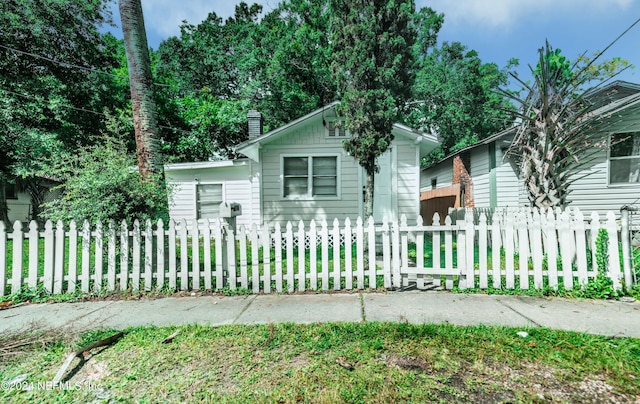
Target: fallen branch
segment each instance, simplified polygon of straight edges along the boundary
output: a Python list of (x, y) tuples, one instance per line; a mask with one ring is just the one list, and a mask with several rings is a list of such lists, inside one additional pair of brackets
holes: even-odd
[(164, 344), (166, 344), (172, 342), (175, 337), (180, 333), (180, 330), (177, 330), (177, 331), (165, 338), (162, 342)]
[(67, 369), (76, 357), (80, 355), (84, 352), (86, 352), (98, 347), (107, 346), (112, 344), (118, 340), (119, 338), (123, 336), (124, 332), (118, 332), (118, 333), (88, 345), (80, 348), (70, 354), (65, 361), (55, 376), (53, 380), (54, 385), (58, 384), (62, 379)]

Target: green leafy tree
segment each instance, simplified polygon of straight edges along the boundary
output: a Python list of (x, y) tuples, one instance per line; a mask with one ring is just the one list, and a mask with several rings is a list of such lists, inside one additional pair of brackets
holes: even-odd
[(626, 61), (614, 60), (598, 65), (594, 63), (602, 53), (590, 60), (580, 58), (572, 63), (562, 55), (559, 49), (554, 50), (547, 41), (545, 47), (539, 49), (539, 59), (535, 68), (530, 67), (533, 80), (530, 84), (513, 75), (525, 89), (520, 93), (505, 91), (501, 92), (516, 102), (520, 108), (514, 111), (514, 116), (519, 120), (516, 137), (507, 152), (518, 161), (520, 174), (524, 180), (526, 189), (532, 206), (544, 209), (555, 207), (565, 208), (569, 203), (570, 185), (576, 177), (571, 178), (580, 168), (580, 164), (588, 159), (602, 139), (593, 139), (591, 130), (601, 117), (591, 113), (594, 107), (585, 94), (589, 94), (598, 84), (590, 86), (593, 81), (602, 82), (614, 76), (626, 65)]
[(135, 156), (129, 153), (125, 143), (115, 138), (105, 138), (100, 145), (81, 147), (74, 153), (58, 159), (52, 164), (49, 173), (62, 181), (58, 188), (62, 193), (62, 197), (44, 204), (43, 218), (56, 221), (87, 220), (93, 223), (100, 221), (144, 220), (149, 219), (167, 218), (167, 190), (160, 179), (152, 181), (141, 181), (140, 173), (131, 169), (135, 164)]
[(366, 172), (365, 199), (365, 216), (370, 217), (373, 211), (374, 175), (378, 171), (377, 158), (386, 152), (393, 138), (392, 127), (409, 98), (414, 76), (411, 69), (413, 58), (412, 49), (417, 34), (412, 23), (416, 4), (411, 0), (371, 0), (367, 1), (345, 0), (331, 0), (332, 24), (332, 43), (334, 50), (333, 70), (337, 81), (341, 102), (339, 110), (345, 117), (346, 126), (352, 134), (352, 138), (344, 144), (345, 150), (359, 162)]
[[(0, 190), (6, 182), (18, 183), (27, 191), (37, 190), (40, 179), (32, 174), (46, 166), (47, 159), (61, 153), (69, 153), (78, 145), (92, 143), (94, 134), (105, 128), (100, 116), (104, 109), (117, 104), (112, 77), (100, 72), (108, 72), (115, 65), (113, 36), (100, 33), (99, 28), (111, 21), (105, 0), (7, 0), (0, 3)], [(7, 206), (4, 192), (0, 192), (0, 219), (7, 221)], [(36, 217), (39, 208), (38, 195), (32, 192), (32, 217)]]
[(154, 69), (157, 80), (164, 85), (158, 88), (159, 111), (163, 125), (177, 130), (162, 129), (166, 154), (175, 161), (204, 160), (212, 158), (234, 157), (233, 147), (247, 138), (246, 114), (251, 109), (261, 110), (265, 119), (265, 128), (272, 128), (282, 125), (335, 99), (335, 85), (331, 77), (330, 64), (332, 55), (330, 43), (328, 1), (287, 0), (260, 19), (262, 7), (256, 4), (250, 6), (243, 2), (237, 5), (234, 16), (224, 21), (213, 12), (197, 26), (186, 23), (181, 27), (181, 34), (162, 43), (154, 56)]
[(511, 124), (512, 118), (507, 112), (511, 104), (500, 94), (495, 91), (507, 82), (507, 72), (492, 63), (483, 63), (477, 53), (458, 42), (450, 43), (445, 42), (439, 48), (429, 49), (415, 47), (417, 64), (416, 82), (414, 86), (412, 109), (407, 119), (410, 126), (423, 128), (437, 134), (442, 145), (429, 156), (431, 161), (436, 160), (454, 151), (470, 145), (482, 139), (499, 132)]

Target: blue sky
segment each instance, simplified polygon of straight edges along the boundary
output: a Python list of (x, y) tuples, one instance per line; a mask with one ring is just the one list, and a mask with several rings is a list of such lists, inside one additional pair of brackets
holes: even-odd
[[(440, 41), (458, 41), (477, 51), (484, 62), (494, 62), (503, 68), (511, 57), (519, 59), (521, 66), (518, 70), (522, 78), (529, 79), (527, 64), (536, 65), (537, 51), (547, 39), (554, 48), (559, 48), (565, 56), (574, 59), (585, 51), (589, 56), (603, 49), (640, 17), (640, 0), (416, 0), (417, 8), (429, 6), (445, 14), (445, 22), (439, 36)], [(224, 18), (231, 16), (238, 2), (231, 0), (142, 0), (149, 45), (155, 49), (163, 39), (179, 34), (179, 26), (184, 19), (193, 24), (198, 24), (212, 11)], [(619, 56), (638, 67), (625, 71), (618, 79), (640, 83), (640, 22), (603, 55), (604, 60)], [(278, 4), (278, 0), (257, 0), (268, 12)], [(119, 27), (119, 16), (114, 5), (114, 20)], [(119, 34), (119, 28), (115, 28), (114, 33)]]

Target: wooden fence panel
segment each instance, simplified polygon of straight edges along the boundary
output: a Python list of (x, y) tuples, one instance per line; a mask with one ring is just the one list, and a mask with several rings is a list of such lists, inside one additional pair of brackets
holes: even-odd
[[(380, 286), (377, 276), (381, 275), (384, 288), (397, 288), (411, 284), (422, 290), (432, 278), (434, 287), (440, 286), (440, 277), (445, 277), (444, 288), (453, 289), (455, 279), (461, 289), (477, 286), (483, 289), (490, 287), (489, 277), (494, 288), (513, 288), (517, 286), (523, 289), (545, 287), (558, 288), (560, 275), (565, 289), (584, 286), (597, 275), (596, 267), (588, 267), (587, 253), (595, 254), (595, 243), (600, 227), (605, 228), (609, 236), (607, 269), (615, 288), (630, 287), (627, 273), (621, 270), (620, 231), (627, 228), (617, 222), (614, 213), (608, 213), (604, 224), (595, 212), (587, 226), (580, 211), (521, 211), (500, 216), (494, 213), (490, 224), (485, 214), (479, 214), (477, 226), (470, 220), (460, 220), (455, 226), (447, 216), (442, 227), (437, 216), (432, 226), (426, 226), (419, 216), (411, 226), (404, 215), (400, 221), (376, 226), (373, 220), (358, 218), (353, 229), (349, 218), (342, 225), (336, 218), (332, 223), (311, 221), (307, 229), (301, 220), (296, 231), (289, 222), (284, 230), (279, 224), (274, 227), (240, 226), (237, 233), (230, 228), (222, 228), (219, 221), (181, 222), (177, 225), (170, 219), (167, 230), (161, 220), (156, 225), (146, 220), (144, 230), (136, 220), (130, 232), (125, 221), (118, 225), (97, 223), (93, 232), (85, 220), (80, 230), (75, 222), (70, 222), (66, 232), (64, 223), (47, 221), (41, 234), (35, 222), (30, 223), (27, 233), (20, 222), (13, 224), (10, 234), (0, 225), (0, 252), (6, 257), (0, 263), (0, 294), (16, 293), (24, 283), (32, 288), (41, 285), (49, 292), (59, 293), (117, 288), (139, 290), (142, 275), (145, 291), (166, 287), (184, 290), (250, 288), (254, 293), (278, 291), (330, 290), (376, 288)], [(44, 246), (44, 257), (39, 257), (41, 242)], [(425, 253), (430, 254), (431, 265), (427, 265)], [(10, 252), (14, 256), (10, 263), (5, 259)], [(532, 274), (533, 285), (528, 284)]]

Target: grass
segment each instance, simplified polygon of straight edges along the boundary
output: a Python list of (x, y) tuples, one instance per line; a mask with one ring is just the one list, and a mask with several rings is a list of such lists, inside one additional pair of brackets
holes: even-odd
[[(498, 327), (459, 327), (448, 325), (420, 325), (377, 323), (346, 324), (226, 326), (216, 328), (201, 326), (129, 329), (123, 338), (112, 346), (97, 350), (78, 367), (75, 361), (65, 381), (73, 390), (37, 388), (52, 379), (69, 351), (110, 334), (106, 331), (94, 331), (73, 340), (61, 339), (9, 358), (0, 358), (0, 382), (5, 383), (27, 374), (22, 386), (34, 385), (34, 390), (0, 389), (0, 402), (32, 403), (77, 402), (313, 402), (324, 403), (347, 402), (484, 402), (603, 401), (603, 392), (608, 399), (631, 403), (640, 396), (640, 340), (628, 338), (616, 339), (544, 329), (528, 329), (529, 337), (523, 338), (515, 334), (522, 329)], [(177, 330), (181, 331), (172, 344), (161, 344), (162, 339)]]

